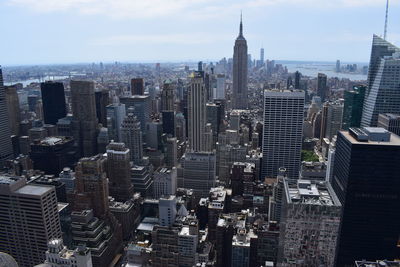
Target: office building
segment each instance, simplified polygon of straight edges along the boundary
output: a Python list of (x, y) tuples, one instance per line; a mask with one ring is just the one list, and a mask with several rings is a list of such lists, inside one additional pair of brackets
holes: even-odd
[(321, 143), (324, 138), (326, 138), (330, 141), (337, 133), (341, 128), (342, 124), (343, 112), (343, 105), (340, 101), (336, 101), (334, 102), (325, 102), (322, 108), (321, 127), (321, 133), (320, 141)]
[(99, 129), (99, 133), (97, 139), (97, 147), (98, 153), (106, 153), (106, 147), (110, 142), (109, 140), (108, 129), (104, 127), (102, 127)]
[(75, 145), (75, 140), (71, 137), (62, 137), (53, 136), (49, 137), (46, 137), (42, 139), (38, 139), (32, 142), (30, 148), (30, 157), (33, 162), (34, 169), (43, 171), (46, 174), (50, 174), (57, 175), (66, 167), (72, 168), (76, 163), (79, 157), (77, 149)]
[(296, 71), (295, 74), (295, 76), (294, 89), (301, 89), (300, 86), (301, 77), (301, 73), (298, 71)]
[(321, 98), (322, 102), (324, 102), (329, 99), (329, 93), (327, 85), (327, 77), (326, 75), (322, 73), (318, 73), (317, 80), (317, 95)]
[(131, 79), (131, 94), (134, 95), (144, 95), (144, 82), (143, 78), (133, 78), (135, 79)]
[(362, 259), (368, 260), (385, 259), (398, 259), (398, 240), (400, 232), (398, 225), (400, 218), (400, 201), (396, 201), (400, 198), (400, 181), (397, 177), (400, 177), (400, 137), (381, 128), (366, 127), (364, 128), (351, 128), (347, 131), (339, 131), (337, 138), (334, 165), (333, 169), (332, 186), (343, 207), (339, 239), (337, 249), (336, 266), (340, 267), (347, 266), (354, 266), (355, 260)]
[(152, 266), (157, 267), (172, 267), (179, 266), (179, 261), (178, 238), (178, 234), (180, 229), (177, 227), (170, 227), (160, 226), (156, 225), (153, 229), (151, 233), (152, 243), (153, 241), (151, 254)]
[(44, 122), (47, 124), (51, 124), (56, 125), (59, 119), (66, 117), (67, 114), (65, 96), (64, 90), (64, 86), (62, 82), (46, 81), (48, 82), (41, 83), (41, 91), (43, 106), (43, 112)]
[(378, 121), (378, 127), (384, 128), (385, 129), (395, 134), (400, 136), (400, 116), (399, 114), (395, 114), (387, 113), (385, 114), (379, 114)]
[(134, 95), (130, 97), (121, 97), (120, 99), (120, 103), (125, 105), (126, 111), (126, 113), (129, 113), (129, 108), (133, 107), (133, 114), (137, 117), (141, 124), (141, 128), (142, 134), (144, 134), (146, 129), (146, 123), (150, 122), (150, 97), (147, 95)]
[(373, 127), (377, 126), (378, 116), (381, 113), (400, 113), (400, 90), (399, 86), (400, 80), (400, 49), (387, 41), (378, 36), (374, 35), (373, 38), (370, 62), (368, 76), (368, 84), (363, 107), (361, 126), (365, 127), (369, 126)]
[(199, 197), (206, 197), (208, 194), (211, 188), (215, 186), (216, 174), (216, 158), (214, 153), (208, 152), (189, 152), (184, 155), (182, 159), (183, 175), (183, 188), (193, 189), (195, 195)]
[(130, 151), (125, 145), (124, 143), (118, 143), (112, 142), (106, 147), (107, 157), (107, 174), (109, 181), (109, 194), (116, 200), (120, 202), (124, 202), (129, 200), (133, 197), (134, 191), (131, 181)]
[(330, 184), (326, 182), (322, 182), (306, 180), (292, 180), (284, 179), (284, 185), (282, 211), (280, 227), (281, 235), (280, 234), (278, 263), (282, 266), (334, 266), (336, 244), (340, 225), (341, 205)]
[(72, 80), (70, 83), (71, 89), (71, 98), (73, 115), (74, 133), (74, 139), (77, 140), (80, 150), (81, 155), (86, 157), (95, 155), (97, 152), (97, 146), (98, 124), (96, 113), (94, 86), (94, 82), (84, 81), (76, 81)]
[(234, 47), (233, 60), (233, 70), (232, 74), (233, 80), (233, 88), (232, 103), (233, 108), (240, 109), (246, 109), (248, 104), (247, 105), (248, 96), (247, 79), (248, 67), (248, 63), (247, 42), (243, 35), (243, 30), (242, 17), (240, 23), (239, 35), (236, 39)]
[(206, 122), (206, 102), (207, 98), (203, 76), (203, 72), (196, 72), (192, 73), (190, 85), (188, 89), (188, 120), (189, 146), (189, 150), (194, 151), (204, 151), (204, 134)]
[(61, 238), (62, 234), (57, 206), (57, 202), (56, 193), (54, 187), (38, 185), (27, 184), (25, 178), (5, 175), (0, 175), (0, 237), (0, 251), (7, 253), (14, 257), (18, 263), (20, 267), (30, 267), (44, 262), (45, 257), (45, 253), (47, 249), (47, 243), (54, 238)]
[(344, 99), (343, 118), (342, 129), (347, 130), (351, 127), (360, 127), (363, 107), (364, 99), (365, 98), (366, 86), (362, 85), (353, 86), (353, 90), (344, 92)]
[(99, 122), (100, 123), (101, 123), (103, 127), (107, 127), (107, 112), (106, 108), (109, 104), (109, 94), (108, 90), (102, 89), (104, 90), (96, 90), (95, 93), (96, 111), (96, 115)]
[(279, 167), (286, 168), (289, 178), (294, 179), (298, 178), (299, 174), (300, 160), (301, 155), (304, 105), (304, 99), (305, 95), (304, 91), (295, 90), (294, 91), (273, 89), (264, 91), (264, 116), (263, 139), (262, 150), (263, 154), (261, 176), (262, 181), (265, 177), (272, 178), (277, 176)]
[(107, 117), (107, 125), (109, 140), (113, 140), (117, 142), (122, 142), (121, 135), (121, 127), (122, 123), (126, 116), (126, 112), (125, 105), (120, 103), (115, 103), (111, 104), (106, 107)]
[(162, 149), (162, 139), (161, 141), (162, 135), (162, 123), (159, 121), (153, 121), (146, 124), (146, 134), (145, 138), (146, 142), (146, 147), (149, 147), (153, 149), (160, 150)]
[(214, 99), (225, 99), (225, 97), (226, 81), (225, 83), (226, 78), (224, 74), (217, 74), (216, 81), (217, 82), (214, 97)]
[(177, 151), (177, 140), (174, 136), (174, 138), (167, 138), (165, 144), (164, 143), (165, 149), (165, 163), (166, 167), (171, 168), (177, 166), (177, 158), (178, 160)]
[(140, 123), (137, 118), (134, 114), (133, 109), (128, 109), (128, 113), (121, 125), (121, 142), (123, 142), (130, 151), (130, 160), (136, 164), (140, 163), (143, 157), (143, 148), (142, 135)]
[(191, 220), (188, 225), (184, 225), (181, 229), (178, 235), (178, 240), (179, 262), (180, 266), (196, 266), (196, 263), (199, 262), (198, 249), (199, 237), (198, 228), (198, 224), (197, 220)]
[(175, 86), (172, 82), (171, 80), (167, 80), (165, 81), (164, 82), (163, 87), (161, 91), (161, 110), (164, 111), (174, 111), (175, 109)]
[(7, 107), (7, 103), (5, 89), (3, 84), (3, 80), (2, 71), (0, 67), (0, 168), (4, 166), (5, 162), (13, 157), (13, 150), (11, 138), (11, 130), (9, 126), (9, 121)]
[(9, 122), (9, 126), (12, 135), (17, 135), (17, 137), (20, 133), (20, 125), (21, 119), (19, 101), (18, 95), (17, 91), (16, 86), (5, 86), (5, 93), (7, 109), (8, 113)]

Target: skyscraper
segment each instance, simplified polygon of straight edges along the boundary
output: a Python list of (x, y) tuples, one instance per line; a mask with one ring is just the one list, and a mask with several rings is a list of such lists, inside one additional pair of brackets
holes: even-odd
[(161, 109), (163, 128), (163, 133), (165, 133), (172, 136), (175, 136), (176, 121), (175, 114), (175, 107), (174, 109), (175, 101), (175, 97), (174, 99), (175, 91), (175, 87), (171, 80), (166, 80), (165, 82), (164, 80), (163, 88), (161, 92)]
[(236, 39), (234, 47), (233, 62), (233, 95), (232, 99), (233, 103), (233, 108), (240, 109), (247, 109), (248, 92), (247, 83), (248, 61), (247, 46), (247, 42), (243, 35), (243, 29), (242, 18), (241, 16), (239, 35)]
[(30, 267), (43, 262), (45, 258), (45, 253), (47, 249), (47, 244), (50, 239), (62, 237), (57, 205), (56, 193), (54, 187), (49, 186), (35, 185), (27, 184), (25, 178), (5, 175), (0, 175), (0, 251), (10, 254), (16, 259), (20, 267)]
[(333, 168), (332, 186), (343, 207), (340, 234), (337, 249), (336, 267), (353, 266), (356, 259), (374, 260), (379, 259), (398, 259), (398, 240), (400, 232), (399, 226), (400, 216), (400, 190), (400, 163), (400, 137), (380, 128), (365, 127), (364, 129), (352, 128), (348, 131), (339, 131), (337, 138), (334, 167)]
[(278, 173), (278, 169), (282, 167), (286, 168), (289, 179), (297, 179), (299, 176), (300, 156), (301, 156), (304, 103), (305, 94), (304, 91), (292, 90), (282, 90), (275, 89), (264, 91), (264, 116), (263, 139), (262, 150), (263, 154), (261, 175), (262, 179), (266, 177), (276, 177)]
[(206, 121), (206, 92), (202, 72), (193, 72), (191, 78), (190, 86), (188, 90), (188, 121), (189, 143), (189, 149), (192, 151), (204, 151), (204, 136)]
[(264, 48), (261, 48), (260, 51), (260, 66), (263, 66), (264, 64)]
[(66, 104), (65, 100), (64, 87), (63, 83), (59, 82), (48, 81), (41, 84), (41, 90), (43, 106), (43, 110), (44, 122), (47, 124), (51, 124), (56, 125), (59, 119), (66, 117)]
[(132, 95), (144, 95), (144, 82), (143, 78), (133, 78), (135, 79), (131, 79), (131, 91)]
[(142, 134), (140, 124), (133, 112), (132, 108), (128, 110), (128, 114), (123, 121), (121, 125), (121, 142), (125, 143), (125, 144), (130, 151), (130, 160), (136, 164), (140, 164), (143, 156), (143, 149)]
[(378, 36), (374, 35), (373, 40), (371, 54), (368, 77), (368, 85), (364, 101), (361, 123), (362, 127), (371, 126), (377, 126), (378, 116), (381, 113), (400, 113), (400, 49), (387, 41)]
[(109, 180), (109, 189), (110, 195), (118, 201), (124, 202), (132, 198), (134, 193), (133, 188), (131, 181), (130, 150), (126, 148), (124, 143), (119, 143), (111, 142), (107, 147), (107, 173)]
[(379, 114), (378, 123), (378, 127), (381, 127), (391, 132), (400, 136), (400, 116), (399, 114), (395, 114), (388, 113), (384, 114)]
[(104, 89), (102, 90), (95, 91), (96, 112), (96, 113), (99, 123), (100, 123), (104, 126), (102, 127), (107, 127), (107, 115), (106, 109), (107, 105), (109, 105), (109, 91)]
[(114, 104), (110, 104), (106, 107), (107, 113), (107, 125), (108, 133), (110, 140), (113, 140), (119, 142), (121, 141), (121, 125), (123, 121), (126, 116), (126, 109), (124, 104), (118, 103), (112, 103)]
[(362, 85), (357, 86), (353, 86), (353, 90), (344, 92), (344, 101), (343, 118), (343, 122), (342, 127), (345, 131), (351, 127), (360, 127), (364, 100), (366, 90), (366, 86)]
[(94, 83), (87, 81), (76, 81), (72, 80), (70, 83), (71, 91), (71, 98), (73, 115), (74, 133), (74, 137), (78, 142), (82, 156), (94, 156), (97, 152), (97, 146), (98, 124), (96, 113), (95, 96)]
[(328, 93), (327, 84), (327, 77), (326, 75), (322, 73), (318, 73), (317, 82), (317, 95), (321, 97), (321, 101), (323, 102), (329, 97)]
[(297, 89), (301, 89), (300, 86), (301, 77), (301, 73), (298, 71), (295, 72), (295, 77), (294, 88)]
[(0, 168), (4, 166), (6, 160), (12, 159), (13, 154), (13, 150), (11, 138), (11, 131), (9, 126), (9, 122), (7, 108), (5, 90), (3, 83), (2, 69), (0, 67)]

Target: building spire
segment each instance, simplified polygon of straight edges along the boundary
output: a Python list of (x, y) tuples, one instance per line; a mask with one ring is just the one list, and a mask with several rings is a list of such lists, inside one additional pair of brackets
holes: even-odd
[(384, 40), (386, 40), (387, 34), (387, 30), (388, 16), (389, 0), (387, 0), (386, 5), (386, 10), (385, 19), (384, 34)]
[(243, 31), (242, 16), (242, 12), (241, 10), (240, 19), (240, 28), (239, 37), (243, 37)]

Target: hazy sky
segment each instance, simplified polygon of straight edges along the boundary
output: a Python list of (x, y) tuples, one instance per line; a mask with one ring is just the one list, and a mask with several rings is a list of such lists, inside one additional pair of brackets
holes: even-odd
[[(142, 62), (194, 60), (214, 60), (232, 56), (234, 40), (238, 34), (240, 10), (243, 10), (244, 34), (248, 42), (249, 52), (254, 57), (259, 58), (259, 49), (263, 45), (265, 49), (265, 58), (287, 60), (301, 60), (332, 61), (338, 59), (344, 61), (369, 62), (372, 33), (383, 34), (384, 17), (386, 0), (0, 0), (0, 64), (6, 65), (58, 63), (123, 61)], [(388, 40), (400, 46), (400, 0), (390, 0)]]

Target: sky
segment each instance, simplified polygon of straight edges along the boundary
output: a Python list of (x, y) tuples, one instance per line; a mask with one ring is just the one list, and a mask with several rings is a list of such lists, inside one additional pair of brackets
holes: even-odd
[[(240, 14), (241, 10), (243, 14), (244, 35), (247, 40), (249, 52), (253, 58), (259, 58), (260, 47), (265, 47), (265, 59), (286, 60), (331, 61), (339, 59), (343, 62), (369, 62), (372, 34), (383, 35), (386, 0), (0, 0), (0, 64), (4, 66), (11, 65), (50, 64), (92, 62), (124, 62), (211, 61), (232, 57), (234, 41), (238, 34)], [(400, 46), (400, 0), (390, 0), (388, 31), (388, 41)]]

